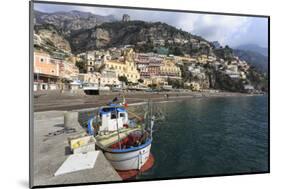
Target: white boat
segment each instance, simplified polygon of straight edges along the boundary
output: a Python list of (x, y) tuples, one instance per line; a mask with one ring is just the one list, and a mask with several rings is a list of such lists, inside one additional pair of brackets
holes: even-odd
[(141, 144), (137, 144), (130, 146), (131, 145), (127, 146), (126, 145), (131, 142), (129, 139), (137, 141), (134, 139), (139, 138), (141, 138), (142, 134), (140, 129), (135, 131), (130, 133), (130, 134), (123, 138), (120, 144), (121, 144), (119, 149), (119, 143), (116, 143), (112, 145), (108, 148), (103, 148), (103, 149), (105, 156), (116, 170), (138, 170), (142, 168), (142, 167), (147, 161), (149, 157), (150, 153), (151, 144), (152, 140), (148, 138), (144, 139), (142, 143)]
[(98, 116), (89, 120), (88, 123), (88, 133), (95, 136), (96, 142), (97, 147), (103, 151), (105, 156), (114, 168), (119, 171), (134, 170), (140, 170), (145, 164), (148, 160), (150, 156), (150, 152), (152, 141), (152, 129), (154, 122), (154, 118), (146, 113), (145, 115), (146, 125), (143, 120), (139, 119), (130, 120), (126, 109), (124, 105), (116, 104), (110, 104), (109, 106), (105, 106), (100, 108), (98, 112)]

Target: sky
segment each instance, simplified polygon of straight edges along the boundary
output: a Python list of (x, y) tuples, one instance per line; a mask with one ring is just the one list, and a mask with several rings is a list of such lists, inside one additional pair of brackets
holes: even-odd
[(39, 11), (52, 13), (50, 12), (66, 11), (77, 10), (105, 16), (108, 15), (114, 15), (117, 19), (121, 19), (123, 14), (129, 14), (132, 20), (141, 20), (151, 22), (164, 22), (177, 28), (191, 33), (197, 35), (201, 36), (209, 41), (218, 41), (222, 45), (228, 45), (231, 47), (235, 47), (246, 44), (254, 44), (268, 48), (268, 25), (267, 18), (259, 17), (234, 16), (224, 15), (204, 14), (181, 12), (171, 12), (165, 11), (145, 10), (127, 9), (115, 8), (107, 8), (86, 6), (66, 5), (48, 4), (34, 3), (34, 9)]

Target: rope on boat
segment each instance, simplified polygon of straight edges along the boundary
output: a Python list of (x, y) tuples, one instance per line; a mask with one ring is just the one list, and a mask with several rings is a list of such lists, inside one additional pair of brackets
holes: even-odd
[(132, 114), (137, 118), (140, 120), (143, 120), (143, 118), (136, 114), (128, 110), (127, 109), (128, 113)]

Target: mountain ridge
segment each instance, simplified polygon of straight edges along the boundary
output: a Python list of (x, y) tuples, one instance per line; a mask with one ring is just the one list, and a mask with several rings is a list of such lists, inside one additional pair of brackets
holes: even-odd
[(241, 60), (243, 60), (250, 64), (250, 65), (254, 67), (259, 71), (263, 73), (267, 73), (268, 69), (268, 57), (263, 55), (260, 53), (252, 51), (246, 50), (234, 49), (233, 51), (234, 55), (238, 56)]
[(257, 53), (260, 53), (261, 55), (268, 56), (268, 48), (262, 47), (256, 44), (242, 44), (244, 45), (240, 45), (234, 48), (236, 49), (255, 52)]
[(92, 12), (84, 12), (75, 10), (69, 11), (62, 11), (51, 13), (43, 12), (35, 10), (34, 12), (35, 18), (35, 24), (37, 25), (48, 24), (52, 24), (66, 36), (70, 35), (73, 31), (76, 31), (82, 29), (89, 29), (94, 27), (105, 22), (110, 22), (118, 20), (112, 15), (104, 16), (103, 16), (91, 13)]
[[(181, 50), (186, 51), (190, 51), (193, 49), (199, 49), (207, 53), (212, 45), (212, 44), (203, 38), (199, 36), (194, 35), (188, 32), (180, 30), (176, 28), (165, 23), (157, 22), (132, 21), (126, 22), (118, 21), (113, 22), (107, 22), (90, 29), (77, 31), (77, 32), (72, 34), (69, 38), (74, 52), (82, 52), (82, 51), (124, 45), (136, 45), (136, 50), (153, 50), (153, 47), (158, 43), (163, 43), (162, 46), (167, 47), (171, 41), (178, 41), (178, 46)], [(191, 40), (199, 42), (197, 46), (191, 47)], [(145, 43), (144, 45), (140, 45), (140, 43)], [(200, 42), (203, 44), (199, 44)], [(157, 45), (161, 46), (160, 44)]]

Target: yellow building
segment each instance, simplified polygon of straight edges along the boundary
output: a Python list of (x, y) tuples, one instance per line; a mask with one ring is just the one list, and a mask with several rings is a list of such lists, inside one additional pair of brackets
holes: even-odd
[(147, 86), (152, 84), (152, 78), (143, 78), (143, 83), (146, 87)]
[(199, 83), (195, 82), (185, 82), (184, 85), (185, 87), (192, 90), (193, 91), (201, 91), (201, 87)]
[(175, 62), (174, 61), (169, 59), (165, 59), (163, 63), (164, 64), (160, 66), (160, 76), (162, 76), (174, 78), (180, 78), (181, 76), (181, 71), (179, 67), (175, 65)]
[(118, 79), (116, 75), (115, 71), (106, 70), (101, 73), (97, 72), (83, 74), (79, 74), (78, 77), (79, 80), (85, 82), (83, 83), (97, 84), (95, 85), (106, 86), (120, 86), (121, 84), (121, 83)]
[(108, 60), (104, 62), (105, 66), (105, 69), (114, 70), (117, 74), (118, 78), (120, 76), (126, 76), (129, 82), (137, 83), (140, 78), (140, 74), (138, 70), (137, 71), (137, 66), (135, 62), (134, 61), (134, 53), (133, 49), (127, 49), (122, 53), (124, 53), (123, 58), (119, 60)]

